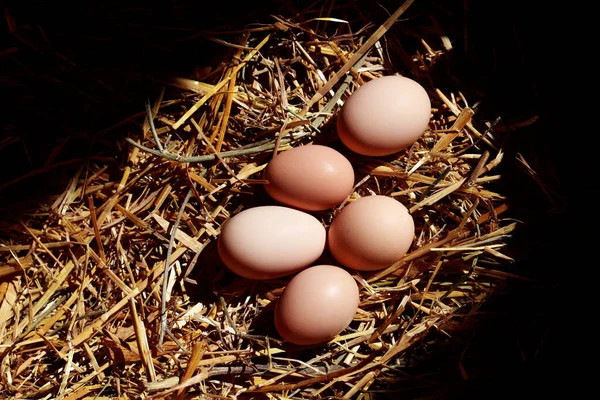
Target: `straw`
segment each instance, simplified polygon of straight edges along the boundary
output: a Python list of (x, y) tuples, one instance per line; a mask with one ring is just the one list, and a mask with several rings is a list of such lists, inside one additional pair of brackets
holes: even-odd
[[(412, 36), (421, 28), (409, 20), (400, 20), (414, 1), (401, 4), (382, 24), (374, 26), (355, 8), (328, 1), (293, 17), (274, 15), (263, 26), (196, 33), (230, 49), (215, 69), (202, 77), (186, 76), (155, 80), (165, 85), (138, 106), (140, 111), (111, 127), (125, 132), (123, 159), (89, 158), (50, 202), (12, 227), (13, 237), (0, 243), (0, 372), (7, 395), (70, 399), (113, 397), (128, 398), (232, 398), (264, 392), (268, 398), (369, 398), (371, 391), (386, 391), (403, 380), (402, 367), (424, 341), (453, 334), (445, 327), (457, 325), (503, 287), (507, 280), (524, 279), (501, 267), (514, 261), (505, 247), (519, 223), (504, 217), (510, 207), (494, 183), (503, 179), (497, 169), (506, 156), (502, 145), (517, 125), (502, 129), (478, 121), (477, 101), (438, 81), (430, 69), (452, 50), (447, 36), (432, 37), (438, 26), (422, 27), (428, 36), (412, 42), (392, 30), (412, 23)], [(361, 197), (376, 194), (387, 195), (406, 205), (416, 222), (415, 238), (409, 252), (387, 268), (372, 272), (350, 271), (360, 286), (360, 306), (350, 326), (325, 344), (301, 347), (280, 340), (273, 325), (272, 310), (290, 277), (258, 283), (237, 277), (223, 267), (214, 250), (224, 223), (239, 212), (262, 201), (263, 170), (274, 154), (316, 142), (340, 148), (353, 164), (357, 178), (353, 193), (339, 206), (314, 215), (326, 226), (345, 205)], [(357, 88), (371, 80), (398, 73), (416, 79), (425, 87), (433, 104), (429, 127), (413, 146), (385, 158), (365, 157), (344, 150), (335, 136), (335, 118), (342, 105)], [(4, 184), (0, 190), (52, 169), (84, 161), (72, 159), (53, 163)], [(544, 184), (524, 157), (517, 159), (542, 188)], [(395, 61), (396, 71), (388, 58), (393, 53), (407, 65)]]

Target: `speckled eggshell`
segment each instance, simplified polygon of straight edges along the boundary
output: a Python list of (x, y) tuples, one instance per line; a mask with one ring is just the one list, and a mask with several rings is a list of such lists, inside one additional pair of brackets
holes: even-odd
[(293, 277), (285, 288), (277, 304), (275, 312), (275, 326), (281, 337), (290, 342), (300, 345), (307, 345), (321, 343), (331, 339), (344, 330), (352, 321), (356, 313), (359, 303), (359, 291), (356, 282), (348, 272), (341, 268), (329, 265), (318, 265), (304, 270)]
[(320, 257), (324, 250), (326, 243), (326, 231), (322, 224), (314, 217), (304, 212), (281, 206), (260, 206), (243, 211), (228, 220), (223, 226), (218, 241), (218, 252), (223, 263), (233, 272), (244, 277), (256, 280), (273, 279), (297, 272), (311, 264)]
[(384, 76), (368, 82), (356, 90), (346, 101), (338, 115), (337, 122), (337, 129), (339, 137), (346, 147), (359, 154), (370, 156), (382, 156), (392, 154), (410, 146), (424, 133), (428, 126), (431, 114), (431, 103), (426, 91), (420, 84), (409, 78), (398, 76)]
[(308, 145), (291, 149), (278, 154), (270, 161), (265, 170), (264, 177), (268, 182), (265, 186), (265, 190), (271, 197), (279, 202), (292, 207), (309, 211), (325, 210), (341, 203), (352, 193), (354, 182), (354, 173), (352, 165), (342, 154), (330, 147), (319, 145)]
[(363, 197), (345, 206), (339, 214), (334, 217), (328, 232), (328, 245), (332, 255), (343, 266), (359, 270), (378, 270), (388, 267), (407, 253), (413, 241), (415, 230), (413, 218), (403, 204), (391, 197), (376, 195)]

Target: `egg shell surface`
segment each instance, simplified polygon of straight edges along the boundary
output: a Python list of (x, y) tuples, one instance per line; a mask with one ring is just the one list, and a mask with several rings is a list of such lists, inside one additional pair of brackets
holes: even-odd
[(223, 225), (218, 241), (218, 250), (221, 260), (232, 272), (247, 278), (257, 280), (272, 279), (294, 273), (308, 266), (320, 257), (324, 250), (326, 243), (326, 231), (322, 224), (314, 217), (301, 211), (281, 206), (262, 206), (244, 210), (231, 218)]
[(352, 193), (354, 182), (354, 171), (351, 163), (341, 153), (330, 147), (319, 145), (308, 145), (291, 149), (278, 154), (269, 163), (265, 169), (264, 177), (269, 183), (265, 185), (265, 189), (270, 196), (279, 202), (289, 206), (309, 211), (325, 210), (341, 203)]
[(367, 82), (355, 91), (345, 102), (338, 115), (337, 122), (338, 135), (346, 147), (359, 154), (371, 156), (382, 156), (392, 154), (410, 146), (424, 133), (428, 126), (431, 114), (431, 103), (426, 91), (420, 84), (409, 78), (398, 76), (385, 76)]
[(275, 326), (281, 337), (290, 342), (301, 345), (317, 344), (332, 339), (349, 325), (355, 316), (359, 303), (359, 289), (354, 279), (348, 272), (341, 268), (329, 265), (319, 265), (305, 269), (292, 278), (284, 290), (277, 304), (275, 312)]
[(406, 254), (410, 247), (414, 238), (415, 228), (413, 219), (404, 205), (391, 197), (376, 195), (363, 197), (345, 206), (339, 214), (334, 217), (328, 232), (328, 245), (332, 255), (339, 263), (349, 268), (366, 271), (377, 270), (388, 267)]

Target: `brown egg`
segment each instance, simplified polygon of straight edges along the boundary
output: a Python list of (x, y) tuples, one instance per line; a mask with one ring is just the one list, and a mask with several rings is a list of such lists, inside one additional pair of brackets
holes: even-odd
[(310, 265), (321, 256), (326, 244), (326, 231), (322, 224), (313, 216), (298, 210), (279, 206), (262, 206), (245, 210), (231, 218), (225, 223), (219, 236), (218, 245), (218, 251), (222, 261), (231, 271), (246, 278), (258, 280), (271, 279), (294, 273)]
[(359, 270), (376, 270), (388, 267), (395, 262), (409, 250), (413, 240), (415, 228), (413, 219), (404, 205), (390, 197), (380, 195), (363, 197), (345, 206), (339, 214), (334, 217), (328, 233), (328, 245), (332, 255), (338, 262), (347, 267)]
[(359, 302), (359, 292), (357, 284), (351, 275), (343, 269), (329, 265), (319, 265), (304, 270), (296, 275), (285, 288), (277, 304), (275, 312), (275, 322), (276, 328), (282, 338), (295, 344), (304, 345), (321, 343), (333, 338), (347, 327), (353, 319), (357, 310)]
[(265, 185), (266, 192), (274, 199), (286, 205), (305, 210), (312, 211), (328, 209), (337, 205), (344, 201), (352, 192), (354, 183), (354, 173), (352, 165), (342, 154), (331, 148), (319, 145), (309, 145), (299, 147), (280, 153), (270, 161), (265, 170), (264, 178), (270, 182)]
[(359, 154), (371, 156), (380, 156), (392, 154), (412, 145), (427, 129), (431, 113), (431, 105), (429, 97), (423, 87), (415, 81), (401, 76), (385, 76), (368, 82), (355, 91), (346, 101), (338, 115), (337, 126), (339, 137), (346, 147)]

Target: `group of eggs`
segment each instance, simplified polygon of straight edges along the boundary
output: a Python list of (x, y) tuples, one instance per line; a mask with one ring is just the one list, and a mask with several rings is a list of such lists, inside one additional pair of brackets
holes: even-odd
[[(294, 148), (276, 155), (265, 168), (266, 192), (284, 206), (260, 206), (244, 210), (231, 218), (223, 225), (217, 246), (222, 261), (233, 272), (248, 279), (259, 280), (273, 279), (299, 272), (287, 284), (275, 308), (275, 326), (281, 337), (290, 342), (301, 345), (322, 343), (333, 338), (347, 327), (353, 319), (359, 304), (359, 289), (354, 279), (345, 269), (331, 265), (309, 266), (319, 259), (327, 246), (334, 259), (345, 268), (366, 271), (378, 270), (390, 266), (408, 251), (412, 243), (415, 229), (414, 222), (406, 207), (391, 197), (376, 195), (363, 197), (348, 204), (335, 216), (327, 232), (322, 223), (308, 212), (326, 210), (344, 202), (353, 193), (355, 176), (352, 164), (341, 154), (332, 148), (315, 144)], [(347, 100), (338, 115), (337, 128), (342, 143), (355, 153), (370, 156), (382, 156), (397, 152), (413, 144), (427, 129), (431, 112), (430, 100), (425, 90), (415, 81), (401, 76), (385, 76), (368, 82), (355, 91)]]

